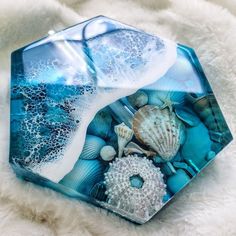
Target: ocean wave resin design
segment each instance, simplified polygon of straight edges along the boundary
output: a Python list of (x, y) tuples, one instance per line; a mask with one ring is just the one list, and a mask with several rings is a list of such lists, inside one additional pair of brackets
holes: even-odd
[(11, 108), (10, 163), (17, 175), (21, 178), (55, 190), (73, 198), (80, 199), (109, 210), (137, 223), (143, 223), (147, 221), (195, 176), (233, 139), (212, 90), (206, 78), (195, 53), (192, 49), (160, 37), (155, 36), (103, 16), (99, 16), (48, 36), (17, 50), (12, 53), (11, 80)]
[[(19, 115), (23, 116), (19, 126), (25, 131), (23, 135), (25, 145), (24, 149), (28, 152), (27, 158), (21, 163), (25, 167), (29, 167), (39, 174), (44, 176), (53, 181), (58, 182), (72, 169), (83, 148), (87, 128), (98, 111), (108, 105), (125, 96), (130, 95), (139, 89), (156, 81), (173, 65), (176, 59), (176, 44), (148, 34), (105, 18), (101, 17), (90, 21), (80, 30), (80, 26), (72, 28), (24, 48), (14, 54), (13, 57), (18, 57), (22, 64), (15, 64), (13, 69), (14, 79), (12, 83), (12, 89), (14, 96), (22, 97), (21, 101), (22, 111)], [(12, 157), (14, 161), (23, 155), (14, 153)]]

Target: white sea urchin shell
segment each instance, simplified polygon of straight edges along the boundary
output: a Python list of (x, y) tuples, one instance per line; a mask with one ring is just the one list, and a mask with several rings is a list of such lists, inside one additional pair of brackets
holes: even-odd
[[(107, 190), (106, 193), (108, 196), (108, 203), (100, 203), (105, 207), (111, 210), (139, 223), (143, 223), (150, 219), (163, 205), (163, 197), (166, 193), (165, 186), (163, 179), (163, 174), (161, 173), (159, 168), (153, 165), (151, 160), (144, 158), (136, 156), (129, 156), (127, 157), (117, 158), (111, 165), (107, 173), (105, 173), (105, 182)], [(136, 178), (141, 181), (136, 181), (136, 184), (132, 185), (132, 178)]]

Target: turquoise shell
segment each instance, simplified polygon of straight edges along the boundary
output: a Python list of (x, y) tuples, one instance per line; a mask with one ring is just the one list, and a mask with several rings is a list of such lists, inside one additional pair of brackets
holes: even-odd
[(179, 119), (183, 121), (186, 124), (190, 126), (197, 126), (200, 122), (200, 120), (194, 112), (190, 109), (186, 107), (181, 106), (177, 106), (176, 108), (175, 106), (175, 113)]
[(59, 183), (64, 185), (77, 191), (84, 194), (89, 194), (94, 185), (103, 179), (103, 173), (105, 169), (105, 167), (100, 161), (96, 160), (85, 160), (79, 159), (76, 163), (74, 167), (71, 172), (68, 173)]
[(95, 198), (96, 199), (100, 201), (105, 201), (107, 199), (107, 195), (105, 194), (106, 190), (106, 186), (105, 186), (104, 182), (100, 182), (96, 184), (95, 184), (93, 188), (91, 189), (90, 196)]
[(84, 146), (82, 152), (80, 156), (80, 159), (85, 159), (89, 160), (91, 159), (95, 159), (99, 157), (100, 149), (101, 151), (102, 147), (106, 145), (106, 143), (102, 138), (95, 136), (91, 135), (87, 135), (86, 138)]
[(206, 158), (208, 154), (211, 149), (212, 142), (211, 141), (208, 130), (204, 124), (200, 122), (198, 126), (186, 128), (186, 138), (181, 150), (181, 155), (184, 159), (188, 161), (190, 160), (200, 169), (207, 163)]
[(190, 97), (192, 104), (193, 102), (193, 107), (195, 111), (209, 130), (210, 132), (210, 136), (212, 140), (221, 143), (222, 145), (226, 145), (232, 140), (232, 136), (230, 133), (229, 129), (221, 111), (214, 95), (212, 94), (208, 94), (208, 95), (200, 97), (194, 98), (194, 96)]

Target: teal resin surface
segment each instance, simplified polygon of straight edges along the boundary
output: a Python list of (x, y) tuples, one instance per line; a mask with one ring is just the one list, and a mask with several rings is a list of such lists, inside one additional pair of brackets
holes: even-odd
[(178, 192), (184, 187), (233, 139), (209, 84), (193, 49), (147, 33), (103, 16), (99, 16), (49, 36), (22, 48), (12, 53), (11, 99), (11, 126), (10, 163), (17, 175), (21, 178), (58, 191), (68, 196), (89, 202), (109, 210), (139, 224), (144, 223), (150, 219)]

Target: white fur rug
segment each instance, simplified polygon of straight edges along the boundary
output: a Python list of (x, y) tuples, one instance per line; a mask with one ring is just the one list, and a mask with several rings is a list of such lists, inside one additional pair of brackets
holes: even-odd
[(117, 1), (107, 0), (63, 0), (59, 1), (53, 0), (0, 0), (0, 7), (0, 163), (0, 235), (6, 236), (23, 235), (69, 235), (90, 236), (95, 235), (130, 236), (181, 235), (185, 236), (196, 235), (232, 236), (236, 234), (236, 142), (231, 143), (203, 173), (199, 176), (150, 222), (142, 226), (137, 226), (111, 214), (82, 202), (69, 199), (53, 191), (41, 188), (29, 183), (22, 182), (16, 178), (8, 164), (9, 130), (9, 102), (8, 93), (10, 72), (9, 71), (10, 53), (11, 51), (47, 34), (49, 29), (56, 29), (74, 24), (86, 18), (101, 14), (106, 15), (143, 29), (149, 32), (164, 36), (194, 47), (200, 59), (232, 131), (236, 134), (236, 110), (235, 106), (236, 94), (236, 0), (212, 0), (208, 1), (200, 0), (121, 0)]

